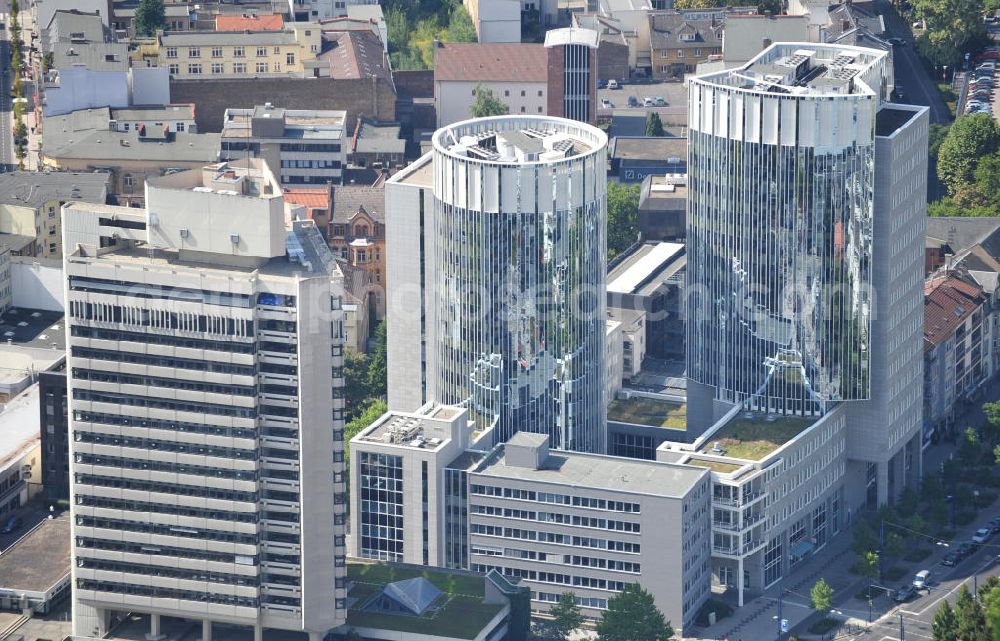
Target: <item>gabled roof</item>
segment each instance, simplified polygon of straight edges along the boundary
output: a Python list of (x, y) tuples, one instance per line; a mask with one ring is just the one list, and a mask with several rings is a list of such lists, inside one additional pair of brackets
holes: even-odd
[(372, 218), (379, 223), (384, 223), (384, 213), (385, 193), (382, 187), (377, 188), (356, 186), (335, 186), (333, 196), (333, 222), (342, 224), (347, 222), (362, 209)]
[(953, 274), (943, 273), (934, 276), (925, 282), (925, 319), (924, 334), (926, 351), (948, 339), (960, 324), (986, 301), (981, 288), (960, 278)]
[(284, 27), (284, 21), (282, 16), (277, 14), (252, 15), (248, 14), (240, 15), (220, 15), (216, 17), (215, 27), (217, 31), (281, 31)]
[(388, 597), (413, 614), (419, 616), (423, 614), (438, 598), (443, 593), (423, 576), (387, 584), (383, 590), (383, 594)]
[(322, 36), (323, 42), (323, 51), (316, 57), (330, 62), (330, 78), (335, 79), (355, 79), (377, 77), (391, 79), (391, 72), (386, 64), (383, 46), (378, 36), (369, 30), (324, 31)]
[[(716, 14), (703, 10), (697, 13), (693, 13), (681, 11), (666, 11), (651, 13), (649, 17), (650, 29), (650, 48), (656, 50), (671, 48), (696, 47), (721, 47), (723, 32), (722, 22)], [(692, 34), (695, 38), (686, 40), (680, 40), (680, 34)]]
[(434, 77), (435, 81), (534, 82), (547, 82), (547, 58), (543, 44), (529, 43), (443, 43), (435, 49), (435, 62)]
[(329, 210), (330, 206), (330, 201), (328, 189), (318, 188), (286, 188), (283, 191), (285, 201), (291, 203), (314, 209), (322, 209)]

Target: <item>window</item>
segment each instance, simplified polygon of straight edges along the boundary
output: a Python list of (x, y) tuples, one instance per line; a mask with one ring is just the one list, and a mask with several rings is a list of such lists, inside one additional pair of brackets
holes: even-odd
[(702, 49), (700, 48), (696, 48), (695, 51), (695, 57), (701, 57), (702, 53)]
[(200, 58), (200, 47), (189, 47), (188, 52), (188, 58)]
[(133, 185), (133, 177), (129, 174), (125, 174), (123, 177), (123, 185), (128, 188), (131, 188)]
[(237, 58), (241, 58), (245, 56), (245, 48), (242, 46), (236, 46), (233, 50), (233, 56)]
[(167, 47), (166, 50), (166, 57), (169, 58), (176, 58), (177, 56), (177, 51), (176, 47)]
[(234, 63), (233, 68), (233, 72), (239, 74), (246, 73), (247, 69), (246, 63)]
[(509, 97), (510, 96), (510, 92), (509, 90), (505, 90), (504, 93), (505, 97)]
[(520, 108), (520, 112), (522, 113), (526, 113), (526, 109), (525, 106), (521, 106)]
[(521, 90), (521, 97), (525, 97), (526, 96), (526, 92), (525, 90)]
[(276, 46), (273, 49), (273, 54), (276, 55), (280, 55), (281, 51), (280, 52), (280, 47)]
[(291, 66), (295, 64), (295, 54), (293, 53), (287, 53), (286, 56), (286, 64)]
[(130, 128), (130, 123), (124, 123), (123, 126), (123, 131), (125, 132), (129, 132)]
[(660, 56), (662, 59), (666, 59), (670, 56), (667, 50), (661, 50), (660, 52)]
[(168, 68), (168, 70), (171, 75), (175, 75), (179, 74), (179, 65), (177, 64), (170, 64)]
[(56, 253), (57, 249), (57, 243), (53, 242), (49, 244), (49, 248), (48, 249), (49, 253)]
[(685, 57), (685, 53), (683, 49), (678, 49), (677, 54), (677, 58), (680, 59)]
[(658, 70), (662, 73), (669, 73), (670, 67), (667, 65), (661, 65)]
[(274, 63), (273, 70), (276, 74), (277, 73), (281, 72), (281, 68), (280, 63)]
[(259, 57), (266, 57), (267, 55), (267, 48), (265, 47), (257, 47), (256, 50), (256, 56)]
[(537, 93), (538, 97), (542, 97), (543, 95), (543, 91), (539, 89)]
[(200, 75), (202, 72), (202, 65), (198, 63), (188, 64), (188, 74), (195, 75)]
[(268, 64), (265, 62), (257, 62), (255, 68), (257, 73), (267, 73), (268, 69)]
[(537, 111), (540, 115), (543, 111), (543, 109), (540, 105), (537, 109)]
[(220, 47), (213, 47), (211, 51), (211, 54), (212, 58), (221, 58), (222, 56), (222, 48)]
[(179, 123), (176, 123), (176, 131), (180, 132), (184, 132), (185, 130), (185, 123), (181, 122), (177, 122)]
[(49, 207), (47, 212), (50, 219), (55, 217), (55, 208), (53, 207)]
[(224, 65), (221, 63), (212, 63), (211, 70), (212, 74), (220, 74), (224, 73)]

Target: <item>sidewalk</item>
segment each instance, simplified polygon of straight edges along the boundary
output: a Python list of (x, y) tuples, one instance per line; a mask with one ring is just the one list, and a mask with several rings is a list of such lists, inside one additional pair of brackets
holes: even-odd
[[(767, 590), (760, 596), (747, 602), (743, 608), (736, 608), (732, 615), (711, 626), (694, 630), (694, 636), (682, 637), (686, 641), (713, 641), (725, 639), (732, 641), (765, 641), (778, 637), (778, 597), (780, 590), (784, 589), (781, 617), (788, 620), (790, 632), (783, 637), (796, 636), (805, 639), (820, 637), (808, 633), (806, 629), (820, 617), (812, 608), (809, 592), (819, 578), (823, 578), (834, 590), (833, 607), (842, 613), (839, 617), (847, 624), (863, 627), (867, 626), (868, 603), (854, 598), (867, 584), (867, 579), (851, 573), (849, 559), (853, 559), (851, 524), (843, 528), (826, 546), (794, 569), (783, 581)], [(955, 448), (951, 443), (942, 442), (927, 449), (923, 457), (925, 474), (935, 473), (942, 462), (948, 458)], [(877, 620), (896, 605), (887, 596), (873, 600), (872, 619)], [(956, 529), (956, 540), (967, 540), (979, 525), (974, 523)], [(920, 564), (929, 567), (937, 563), (948, 550), (935, 547), (933, 554)]]

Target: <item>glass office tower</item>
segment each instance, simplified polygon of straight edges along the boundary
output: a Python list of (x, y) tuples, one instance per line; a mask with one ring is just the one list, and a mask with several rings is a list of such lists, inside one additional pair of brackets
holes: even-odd
[(875, 116), (889, 82), (884, 53), (852, 46), (775, 44), (743, 68), (701, 76), (691, 81), (689, 98), (688, 323), (688, 374), (695, 382), (714, 386), (717, 398), (767, 412), (818, 415), (829, 401), (867, 399), (869, 395)]
[(598, 129), (579, 122), (547, 117), (504, 116), (466, 121), (440, 130), (434, 135), (434, 269), (432, 275), (437, 339), (427, 347), (435, 351), (434, 385), (438, 402), (467, 406), (480, 426), (497, 425), (496, 438), (505, 442), (516, 430), (550, 434), (555, 447), (588, 451), (604, 451), (604, 392), (606, 229), (606, 135)]

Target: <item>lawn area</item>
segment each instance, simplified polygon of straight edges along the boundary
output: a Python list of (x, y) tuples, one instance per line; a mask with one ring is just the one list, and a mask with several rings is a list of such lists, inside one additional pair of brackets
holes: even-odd
[[(349, 607), (347, 622), (352, 626), (376, 628), (426, 635), (474, 639), (502, 608), (501, 604), (484, 604), (485, 579), (481, 577), (459, 575), (422, 569), (397, 567), (378, 564), (348, 563), (348, 578), (351, 588), (348, 595)], [(385, 584), (417, 577), (424, 577), (445, 593), (422, 617), (361, 610), (369, 601), (382, 590)]]
[(627, 400), (615, 400), (611, 402), (608, 411), (608, 420), (620, 422), (683, 430), (686, 429), (686, 405), (642, 397), (634, 397)]
[(936, 85), (942, 99), (946, 104), (953, 118), (956, 114), (958, 97), (953, 90), (950, 84), (946, 83), (939, 83)]
[(731, 473), (741, 468), (742, 466), (736, 464), (720, 462), (697, 458), (691, 458), (685, 462), (689, 465), (703, 467), (719, 473)]
[(751, 419), (741, 417), (734, 419), (727, 424), (709, 440), (708, 449), (703, 451), (707, 454), (717, 441), (727, 456), (751, 460), (758, 460), (784, 444), (814, 423), (816, 419), (810, 418), (780, 416), (769, 423), (763, 415), (756, 415)]

